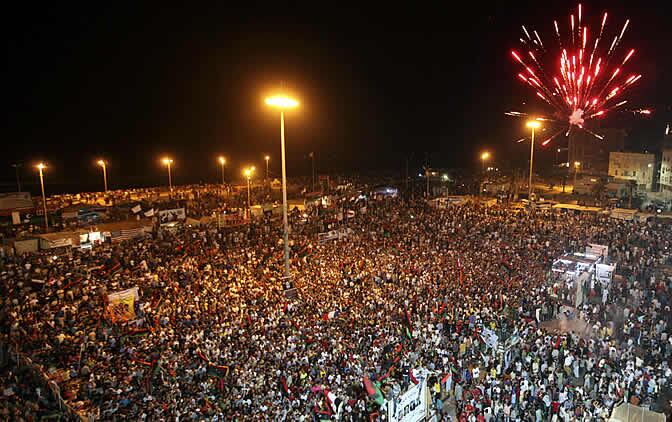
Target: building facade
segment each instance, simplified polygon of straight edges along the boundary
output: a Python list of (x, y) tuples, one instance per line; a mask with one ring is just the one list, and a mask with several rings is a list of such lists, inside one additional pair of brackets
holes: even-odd
[(672, 192), (672, 147), (663, 149), (662, 154), (660, 170), (660, 176), (659, 181), (660, 191), (665, 192)]
[(635, 180), (638, 190), (651, 191), (655, 172), (655, 155), (651, 154), (620, 152), (611, 152), (609, 155), (609, 162), (608, 175), (616, 179), (629, 180)]

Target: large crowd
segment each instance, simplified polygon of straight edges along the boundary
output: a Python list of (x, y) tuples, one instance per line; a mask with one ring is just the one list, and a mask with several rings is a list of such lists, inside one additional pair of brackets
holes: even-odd
[[(91, 251), (72, 250), (61, 256), (43, 253), (4, 257), (0, 260), (1, 340), (31, 358), (59, 387), (59, 396), (73, 408), (105, 420), (288, 420), (387, 420), (380, 402), (394, 398), (425, 376), (431, 392), (431, 408), (439, 420), (472, 421), (589, 421), (606, 419), (615, 405), (625, 402), (663, 409), (668, 406), (672, 351), (670, 299), (672, 254), (672, 227), (659, 222), (625, 222), (597, 214), (518, 210), (475, 202), (436, 210), (423, 201), (394, 198), (354, 205), (338, 203), (335, 211), (320, 209), (292, 218), (291, 249), (292, 285), (284, 279), (281, 226), (270, 217), (238, 228), (184, 227), (175, 232), (155, 231), (145, 239), (97, 246)], [(586, 330), (565, 331), (545, 323), (562, 317), (566, 305), (574, 305), (575, 291), (549, 271), (554, 258), (566, 252), (583, 251), (588, 242), (609, 246), (609, 259), (617, 264), (617, 273), (609, 284), (591, 283), (574, 318), (586, 322)], [(55, 409), (43, 392), (7, 362), (1, 377), (0, 418), (32, 420)], [(131, 322), (114, 320), (108, 311), (107, 294), (135, 287), (139, 295)], [(353, 230), (346, 238), (319, 243), (314, 224), (305, 223), (306, 217), (323, 230), (345, 226)], [(500, 344), (494, 347), (483, 340), (485, 331), (496, 333)], [(346, 207), (356, 211), (350, 219)]]

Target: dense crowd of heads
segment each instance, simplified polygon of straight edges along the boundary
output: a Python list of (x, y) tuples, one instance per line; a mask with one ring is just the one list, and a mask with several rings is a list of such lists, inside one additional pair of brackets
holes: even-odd
[[(60, 256), (43, 253), (3, 258), (0, 265), (2, 341), (18, 348), (58, 383), (61, 397), (72, 407), (107, 420), (299, 420), (336, 419), (354, 421), (386, 417), (362, 384), (368, 377), (389, 401), (417, 381), (415, 374), (423, 373), (431, 390), (431, 408), (444, 420), (600, 420), (619, 402), (638, 403), (661, 408), (671, 377), (670, 300), (672, 252), (672, 229), (661, 222), (624, 222), (596, 214), (514, 211), (504, 206), (473, 203), (441, 209), (429, 208), (424, 201), (387, 200), (349, 207), (356, 210), (355, 218), (336, 218), (328, 209), (311, 212), (307, 221), (294, 218), (291, 239), (293, 284), (299, 296), (290, 298), (284, 293), (281, 228), (273, 219), (233, 229), (183, 227), (174, 233), (154, 233), (144, 240), (101, 245), (90, 251), (72, 251)], [(583, 286), (587, 298), (575, 313), (586, 326), (581, 332), (562, 332), (545, 323), (562, 316), (563, 305), (573, 305), (576, 287), (556, 278), (550, 270), (554, 258), (565, 252), (582, 251), (588, 241), (609, 246), (609, 259), (618, 264), (614, 281)], [(11, 363), (0, 378), (13, 397), (21, 396), (34, 416), (55, 409)], [(107, 308), (107, 294), (138, 286), (139, 296), (132, 322), (111, 321)], [(353, 230), (349, 237), (320, 244), (314, 229), (347, 227)], [(484, 329), (496, 333), (505, 350), (489, 347), (483, 340)], [(0, 400), (0, 415), (20, 415), (9, 399)]]

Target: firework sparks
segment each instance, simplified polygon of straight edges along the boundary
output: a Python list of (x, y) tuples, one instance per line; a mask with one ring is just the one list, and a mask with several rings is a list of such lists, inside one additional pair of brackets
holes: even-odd
[[(569, 33), (562, 33), (557, 20), (553, 20), (553, 27), (559, 50), (546, 49), (539, 33), (535, 30), (522, 26), (524, 37), (520, 38), (524, 51), (512, 50), (511, 55), (524, 70), (517, 75), (520, 80), (532, 88), (537, 97), (553, 107), (556, 117), (565, 116), (561, 119), (545, 119), (562, 123), (567, 126), (541, 144), (545, 145), (561, 132), (567, 134), (574, 128), (586, 131), (601, 140), (600, 135), (591, 131), (585, 127), (587, 121), (602, 117), (626, 104), (628, 100), (623, 100), (624, 93), (641, 78), (641, 74), (627, 73), (626, 64), (630, 64), (635, 52), (634, 47), (621, 55), (619, 47), (631, 20), (626, 19), (620, 31), (610, 34), (606, 25), (608, 16), (606, 12), (602, 15), (599, 31), (591, 31), (583, 7), (579, 4), (576, 12), (569, 15)], [(553, 71), (548, 71), (543, 65), (546, 51), (559, 51), (559, 61), (557, 55), (553, 62)], [(639, 114), (651, 114), (649, 109), (627, 110)], [(506, 115), (517, 117), (525, 117), (526, 113), (510, 112)], [(602, 43), (602, 37), (609, 37), (610, 42)], [(610, 69), (613, 61), (616, 65)]]

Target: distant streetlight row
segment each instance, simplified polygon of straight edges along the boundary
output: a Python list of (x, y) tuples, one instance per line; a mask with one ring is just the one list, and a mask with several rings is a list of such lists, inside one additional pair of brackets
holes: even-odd
[[(283, 230), (285, 273), (285, 278), (290, 279), (289, 253), (287, 203), (286, 176), (285, 141), (285, 123), (284, 114), (286, 110), (297, 108), (299, 105), (299, 101), (286, 95), (276, 95), (265, 98), (266, 105), (280, 110), (280, 130), (281, 152), (282, 176), (283, 216)], [(48, 228), (48, 220), (45, 191), (44, 186), (44, 174), (43, 170), (48, 167), (43, 163), (39, 163), (36, 167), (39, 171), (45, 220), (45, 228)], [(246, 177), (248, 186), (248, 214), (250, 211), (251, 204), (250, 191), (250, 181), (255, 171), (255, 167), (251, 166), (244, 169), (242, 174)], [(167, 168), (168, 175), (169, 189), (173, 190), (171, 167), (174, 162), (172, 158), (168, 157), (164, 157), (161, 161)], [(96, 163), (102, 168), (105, 193), (108, 191), (107, 176), (107, 166), (108, 162), (103, 159), (99, 159)], [(221, 156), (216, 159), (221, 166), (222, 172), (222, 184), (224, 184), (224, 170), (226, 163), (225, 157)], [(269, 178), (269, 161), (271, 157), (265, 154), (264, 159), (266, 163), (266, 178)]]

